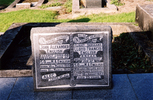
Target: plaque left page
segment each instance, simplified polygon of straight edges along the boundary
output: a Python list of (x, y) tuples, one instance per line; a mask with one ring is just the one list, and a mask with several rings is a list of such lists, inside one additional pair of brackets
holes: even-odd
[(50, 33), (36, 34), (36, 32), (33, 36), (34, 45), (34, 49), (35, 69), (34, 68), (35, 72), (36, 80), (35, 86), (36, 84), (36, 89), (41, 89), (46, 88), (44, 89), (51, 88), (59, 88), (70, 87), (70, 83), (71, 71), (72, 70), (70, 66), (71, 61), (70, 60), (70, 34), (68, 33), (64, 33), (60, 34), (56, 33)]

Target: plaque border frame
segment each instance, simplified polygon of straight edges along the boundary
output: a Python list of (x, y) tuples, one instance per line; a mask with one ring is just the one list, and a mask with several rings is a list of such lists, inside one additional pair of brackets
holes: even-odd
[[(35, 34), (43, 35), (41, 34), (64, 34), (79, 33), (88, 33), (86, 34), (91, 33), (91, 34), (94, 33), (98, 33), (96, 32), (100, 33), (98, 32), (102, 33), (104, 32), (108, 33), (107, 39), (108, 39), (107, 45), (108, 47), (107, 53), (108, 52), (107, 54), (109, 61), (107, 62), (109, 67), (108, 68), (108, 83), (107, 87), (106, 85), (78, 85), (74, 87), (73, 87), (69, 85), (52, 86), (47, 86), (47, 88), (45, 87), (37, 88), (36, 85), (37, 83), (34, 81), (34, 90), (37, 91), (44, 91), (48, 90), (46, 91), (50, 90), (48, 91), (53, 90), (62, 90), (77, 89), (83, 89), (81, 88), (87, 89), (85, 88), (89, 89), (89, 87), (92, 88), (100, 88), (98, 87), (103, 88), (112, 88), (112, 79), (111, 81), (112, 77), (112, 71), (111, 73), (112, 68), (111, 70), (112, 63), (111, 65), (112, 60), (111, 55), (112, 55), (111, 50), (112, 34), (112, 32), (111, 27), (107, 27), (108, 30), (109, 28), (108, 32), (105, 27), (104, 30), (102, 29), (98, 31), (81, 31), (77, 32), (79, 31), (74, 32), (76, 31), (64, 32), (61, 31), (57, 32), (46, 32), (42, 33), (36, 32), (31, 33), (34, 35)], [(35, 76), (36, 72), (35, 74), (35, 68), (33, 68), (33, 72), (34, 80), (35, 80), (36, 77)], [(33, 67), (34, 67), (37, 65), (34, 63)], [(31, 49), (33, 49), (34, 52), (35, 47)], [(34, 36), (31, 37), (34, 39)], [(33, 46), (35, 45), (33, 42)], [(35, 63), (35, 60), (34, 61)], [(83, 86), (85, 87), (82, 87)]]

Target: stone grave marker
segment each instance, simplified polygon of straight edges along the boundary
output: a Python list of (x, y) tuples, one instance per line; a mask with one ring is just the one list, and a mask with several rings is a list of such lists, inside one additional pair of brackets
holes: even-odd
[(117, 7), (113, 4), (110, 4), (110, 0), (72, 0), (72, 17), (75, 18), (80, 16), (81, 15), (97, 14), (102, 13), (112, 13), (117, 11)]
[(102, 8), (102, 0), (86, 0), (86, 8)]
[(32, 54), (34, 57), (33, 73), (34, 83), (34, 90), (37, 91), (42, 91), (68, 89), (93, 88), (111, 88), (111, 50), (112, 32), (110, 27), (108, 26), (70, 26), (66, 27), (62, 26), (64, 27), (46, 27), (42, 28), (40, 27), (36, 28), (32, 28), (31, 33), (32, 50)]

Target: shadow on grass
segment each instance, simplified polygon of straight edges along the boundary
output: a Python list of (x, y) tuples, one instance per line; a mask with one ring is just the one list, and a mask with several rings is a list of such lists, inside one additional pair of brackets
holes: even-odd
[(80, 18), (82, 19), (71, 20), (67, 22), (89, 22), (91, 20), (88, 18)]
[(8, 6), (16, 0), (0, 0), (0, 6)]

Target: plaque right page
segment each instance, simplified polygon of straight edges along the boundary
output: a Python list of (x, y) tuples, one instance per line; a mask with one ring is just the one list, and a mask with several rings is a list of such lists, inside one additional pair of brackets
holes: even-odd
[(72, 58), (71, 61), (73, 69), (73, 70), (70, 75), (74, 77), (71, 77), (71, 85), (77, 87), (89, 87), (105, 86), (109, 86), (109, 47), (109, 32), (105, 32), (107, 31), (103, 32), (80, 32), (72, 33), (71, 36), (71, 40), (74, 42), (70, 42), (71, 48), (70, 52), (71, 52), (70, 58)]

